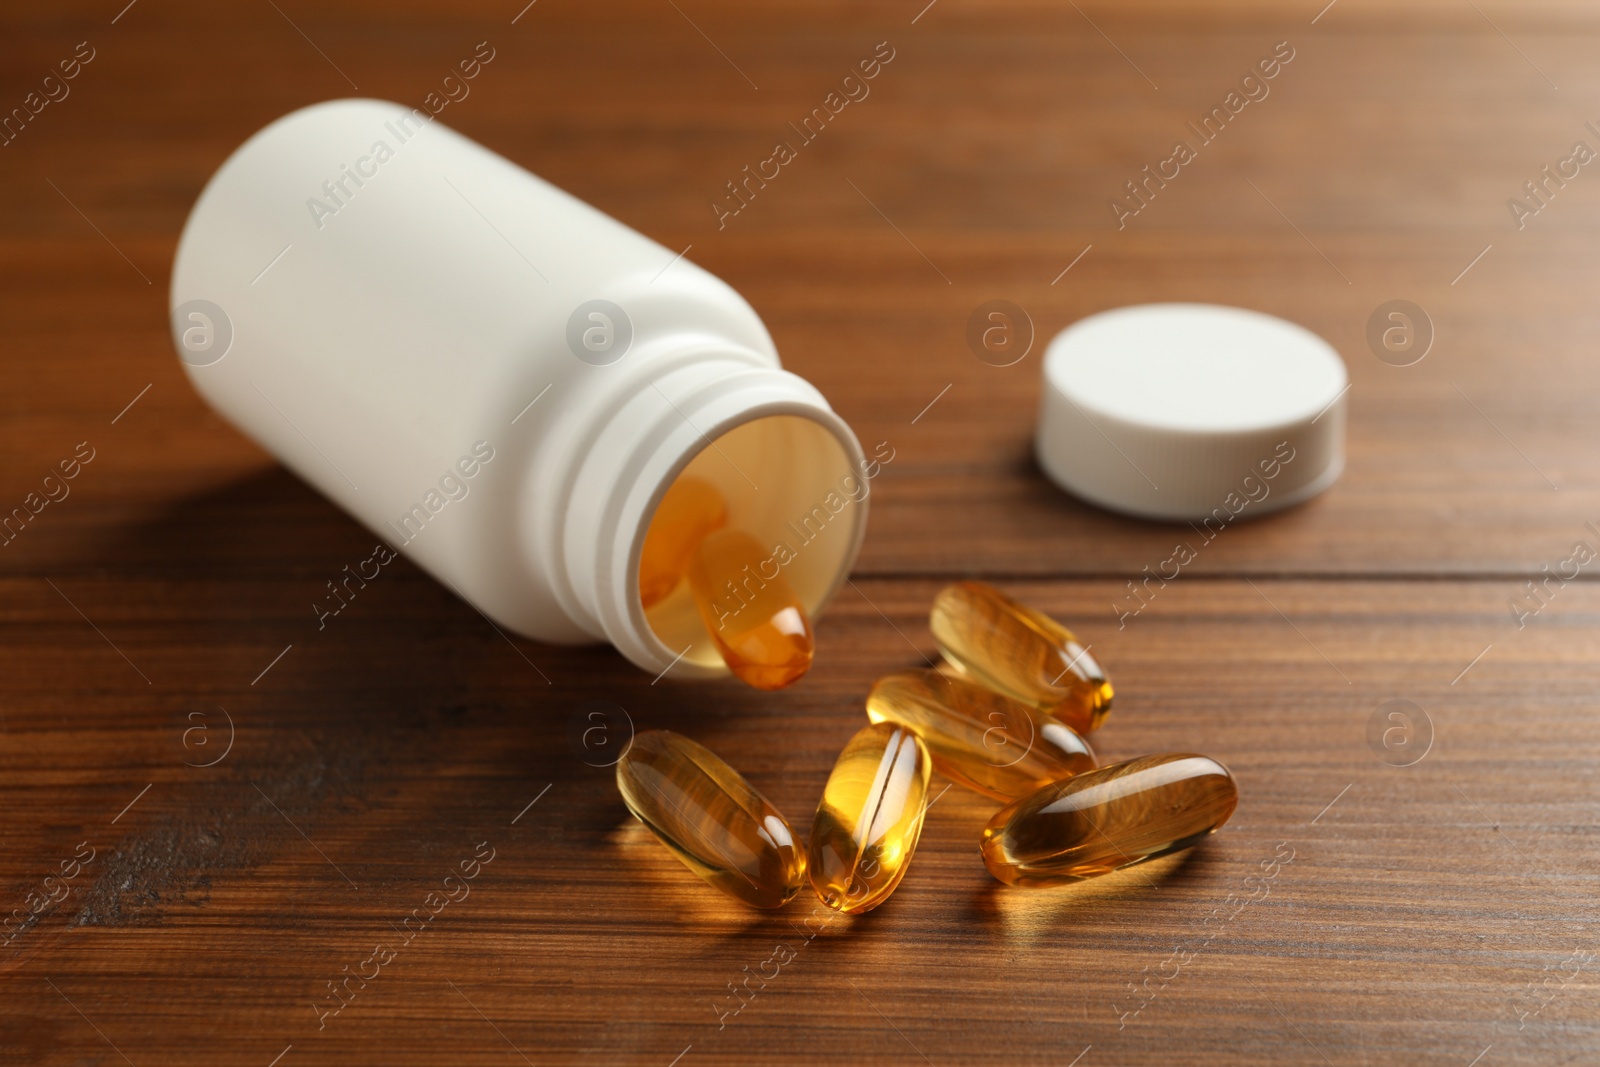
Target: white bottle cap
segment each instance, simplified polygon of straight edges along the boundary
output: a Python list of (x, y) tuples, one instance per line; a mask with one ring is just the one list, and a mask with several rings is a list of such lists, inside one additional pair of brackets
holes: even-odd
[(1347, 371), (1336, 351), (1324, 340), (1298, 325), (1259, 312), (1205, 304), (1150, 304), (1100, 312), (1070, 326), (1051, 341), (1044, 359), (1045, 384), (1035, 449), (1042, 468), (1060, 486), (1091, 503), (1144, 518), (1229, 522), (1302, 502), (1332, 484), (1342, 470)]

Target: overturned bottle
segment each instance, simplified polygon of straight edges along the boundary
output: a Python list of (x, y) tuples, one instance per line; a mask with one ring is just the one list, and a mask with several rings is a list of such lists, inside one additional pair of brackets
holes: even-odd
[(686, 474), (714, 487), (726, 502), (726, 524), (752, 535), (763, 548), (762, 567), (779, 569), (806, 615), (814, 620), (849, 571), (865, 527), (868, 483), (893, 450), (885, 443), (870, 462), (850, 429), (811, 384), (781, 368), (776, 347), (756, 312), (730, 287), (695, 264), (456, 132), (425, 111), (373, 100), (337, 100), (297, 110), (260, 130), (221, 164), (190, 212), (174, 260), (169, 303), (174, 346), (194, 387), (219, 413), (398, 551), (510, 632), (555, 645), (608, 642), (649, 674), (711, 678), (727, 671), (682, 583), (667, 590), (653, 559), (640, 575), (645, 533), (676, 479)]

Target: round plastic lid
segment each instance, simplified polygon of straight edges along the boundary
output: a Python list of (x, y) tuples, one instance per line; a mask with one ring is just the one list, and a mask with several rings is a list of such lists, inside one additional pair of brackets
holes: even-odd
[(1076, 322), (1054, 338), (1045, 354), (1043, 399), (1036, 440), (1037, 457), (1046, 474), (1068, 491), (1099, 506), (1145, 518), (1200, 521), (1212, 529), (1300, 502), (1330, 486), (1342, 470), (1347, 372), (1338, 354), (1326, 341), (1300, 326), (1260, 312), (1205, 304), (1150, 304), (1102, 312)]

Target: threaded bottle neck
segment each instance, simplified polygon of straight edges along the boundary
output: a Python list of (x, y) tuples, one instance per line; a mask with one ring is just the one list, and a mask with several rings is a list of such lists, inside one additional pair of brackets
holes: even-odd
[(596, 419), (554, 514), (545, 517), (557, 598), (579, 624), (612, 642), (632, 662), (653, 673), (672, 669), (677, 676), (714, 675), (725, 670), (692, 609), (645, 616), (637, 587), (642, 543), (657, 505), (677, 475), (704, 451), (708, 458), (697, 465), (728, 498), (730, 522), (773, 548), (792, 587), (810, 612), (819, 610), (847, 575), (865, 530), (867, 486), (863, 453), (853, 433), (810, 384), (752, 352), (724, 345), (705, 345), (654, 362), (661, 372), (641, 376)]

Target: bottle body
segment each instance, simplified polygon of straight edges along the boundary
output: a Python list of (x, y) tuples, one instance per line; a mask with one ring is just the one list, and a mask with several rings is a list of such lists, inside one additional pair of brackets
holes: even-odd
[[(637, 594), (640, 543), (656, 504), (677, 473), (693, 462), (728, 491), (737, 518), (768, 538), (844, 478), (864, 482), (866, 464), (854, 436), (811, 385), (781, 369), (772, 341), (754, 311), (725, 282), (419, 112), (379, 101), (347, 100), (313, 106), (276, 121), (247, 142), (217, 171), (190, 215), (175, 262), (171, 295), (175, 344), (198, 391), (229, 420), (391, 545), (509, 630), (552, 644), (609, 640), (642, 668), (664, 670), (694, 635), (689, 627), (647, 622)], [(866, 522), (865, 491), (822, 525), (789, 567), (819, 609), (848, 570)], [(691, 647), (674, 673), (707, 674), (721, 670), (713, 651)]]

